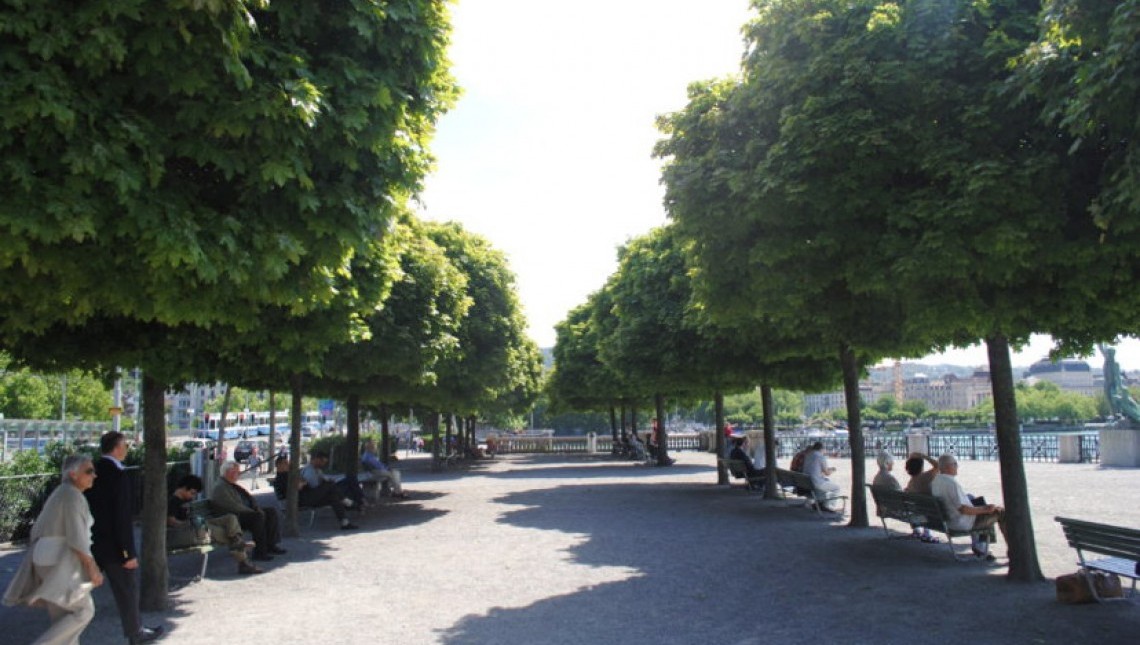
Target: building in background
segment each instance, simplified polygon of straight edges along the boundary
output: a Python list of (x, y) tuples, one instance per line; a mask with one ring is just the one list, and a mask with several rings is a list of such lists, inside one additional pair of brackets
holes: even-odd
[(1022, 377), (1031, 384), (1041, 381), (1047, 381), (1056, 384), (1061, 390), (1078, 393), (1088, 396), (1095, 396), (1103, 391), (1103, 375), (1099, 378), (1095, 375), (1088, 362), (1078, 359), (1064, 359), (1054, 362), (1046, 357), (1032, 364)]

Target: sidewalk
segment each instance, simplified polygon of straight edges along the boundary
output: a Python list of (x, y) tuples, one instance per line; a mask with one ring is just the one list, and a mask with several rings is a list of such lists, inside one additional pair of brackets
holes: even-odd
[[(953, 561), (944, 545), (885, 539), (881, 528), (852, 529), (781, 502), (715, 484), (714, 457), (705, 453), (678, 453), (675, 467), (659, 469), (601, 457), (516, 455), (445, 473), (431, 473), (423, 456), (401, 462), (411, 500), (387, 503), (359, 519), (360, 531), (340, 532), (327, 511), (299, 538), (284, 541), (289, 553), (267, 564), (265, 575), (238, 578), (226, 553), (213, 553), (206, 581), (174, 584), (172, 610), (144, 617), (147, 624), (165, 624), (169, 632), (163, 643), (214, 643), (223, 637), (277, 643), (574, 643), (872, 643), (953, 642), (1014, 643), (1133, 642), (1140, 631), (1140, 600), (1109, 605), (1067, 606), (1055, 603), (1052, 582), (1026, 585), (1005, 582), (1003, 569)], [(1052, 517), (1059, 514), (1140, 527), (1140, 471), (1083, 465), (1027, 464), (1039, 553), (1044, 573), (1050, 577), (1075, 570), (1075, 556)], [(0, 607), (0, 631), (10, 643), (29, 643), (47, 626), (46, 612)], [(120, 643), (117, 614), (108, 589), (96, 590), (97, 616), (84, 634), (84, 643)], [(969, 491), (1000, 501), (997, 463), (962, 461), (960, 478)], [(172, 560), (171, 579), (188, 579), (200, 563), (195, 555)], [(0, 551), (0, 583), (5, 585), (24, 553)], [(849, 464), (835, 459), (840, 483), (850, 478)], [(1004, 562), (1004, 543), (994, 549)]]

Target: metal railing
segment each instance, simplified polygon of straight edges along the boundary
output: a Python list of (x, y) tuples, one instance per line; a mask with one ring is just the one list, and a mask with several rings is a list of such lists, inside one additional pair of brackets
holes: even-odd
[[(496, 440), (497, 451), (502, 454), (535, 453), (587, 453), (589, 449), (589, 438), (585, 436), (560, 436), (526, 437), (499, 436)], [(697, 450), (702, 449), (701, 433), (677, 433), (667, 435), (668, 451)], [(595, 448), (597, 453), (611, 453), (613, 446), (613, 438), (609, 435), (598, 435), (595, 439)]]

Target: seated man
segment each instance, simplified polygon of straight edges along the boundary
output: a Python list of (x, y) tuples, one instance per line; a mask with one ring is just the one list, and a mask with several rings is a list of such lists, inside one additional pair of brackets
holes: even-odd
[(361, 456), (361, 465), (364, 471), (362, 478), (367, 477), (372, 480), (389, 486), (393, 497), (402, 498), (409, 497), (402, 489), (401, 474), (398, 469), (389, 468), (379, 457), (376, 450), (376, 442), (368, 439), (364, 444)]
[(230, 459), (222, 464), (221, 471), (221, 478), (210, 493), (211, 508), (215, 513), (222, 514), (230, 513), (236, 516), (242, 529), (250, 531), (255, 544), (252, 559), (260, 561), (273, 560), (272, 556), (287, 553), (279, 545), (279, 521), (276, 509), (259, 507), (250, 493), (237, 483), (241, 474), (240, 465)]
[(346, 509), (354, 506), (354, 501), (346, 497), (340, 488), (332, 482), (325, 479), (322, 469), (327, 466), (329, 459), (327, 453), (320, 450), (313, 450), (310, 455), (310, 461), (301, 470), (301, 478), (299, 496), (300, 505), (314, 507), (329, 506), (334, 512), (342, 530), (349, 530), (359, 528), (348, 520)]
[[(830, 480), (829, 476), (836, 470), (829, 466), (826, 456), (823, 452), (823, 446), (822, 442), (817, 441), (811, 445), (804, 459), (804, 473), (810, 477), (816, 493), (824, 497), (830, 497), (838, 493), (840, 489), (838, 484)], [(834, 501), (827, 499), (821, 503), (822, 509), (830, 512), (837, 512), (834, 506)]]
[(748, 442), (747, 437), (734, 437), (733, 442), (733, 447), (729, 455), (729, 459), (743, 462), (744, 472), (750, 488), (755, 487), (763, 488), (765, 481), (764, 472), (757, 468), (747, 453), (746, 449)]
[[(941, 502), (947, 514), (949, 528), (964, 531), (983, 529), (991, 527), (996, 523), (1005, 537), (1005, 516), (1003, 508), (990, 504), (976, 505), (975, 499), (967, 494), (956, 479), (958, 472), (958, 463), (954, 455), (944, 454), (938, 460), (939, 475), (935, 476), (932, 485), (932, 492)], [(975, 533), (971, 536), (973, 553), (980, 559), (993, 562), (995, 558), (989, 551), (989, 544), (984, 534)]]
[[(198, 545), (198, 537), (189, 515), (188, 502), (193, 501), (203, 487), (202, 479), (194, 475), (186, 475), (180, 479), (172, 495), (168, 500), (167, 517), (167, 548), (175, 548)], [(243, 575), (263, 573), (263, 570), (248, 562), (244, 532), (236, 516), (229, 513), (207, 518), (206, 523), (212, 543), (228, 545), (232, 558), (238, 563), (238, 573)]]
[(644, 445), (639, 438), (636, 431), (631, 431), (629, 438), (629, 443), (632, 455), (636, 460), (643, 461), (649, 458)]

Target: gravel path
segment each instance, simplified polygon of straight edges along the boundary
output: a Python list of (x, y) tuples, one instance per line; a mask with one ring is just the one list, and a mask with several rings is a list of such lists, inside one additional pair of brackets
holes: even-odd
[[(995, 643), (1136, 643), (1140, 632), (1140, 600), (1101, 606), (1066, 606), (1055, 602), (1052, 582), (1024, 585), (1004, 581), (1004, 568), (953, 561), (944, 545), (927, 545), (911, 539), (884, 540), (882, 528), (852, 529), (781, 501), (766, 501), (740, 488), (716, 486), (711, 454), (680, 453), (675, 467), (662, 469), (588, 456), (507, 456), (458, 471), (431, 474), (423, 456), (403, 461), (410, 501), (389, 502), (359, 519), (360, 531), (339, 532), (327, 510), (298, 538), (284, 541), (289, 553), (268, 564), (266, 575), (239, 578), (225, 553), (213, 553), (206, 581), (176, 584), (170, 611), (146, 616), (146, 624), (165, 624), (169, 632), (163, 643), (214, 643), (225, 637), (273, 643), (554, 643), (755, 644), (771, 642), (909, 643), (936, 640)], [(1126, 526), (1140, 526), (1140, 470), (1079, 465), (1027, 464), (1040, 559), (1047, 577), (1074, 571), (1074, 556), (1052, 516), (1062, 514)], [(47, 626), (45, 612), (0, 607), (0, 642), (29, 643)], [(105, 588), (96, 591), (97, 616), (84, 634), (84, 643), (121, 643), (113, 601)], [(960, 478), (967, 489), (1000, 503), (997, 463), (962, 461)], [(6, 584), (24, 553), (0, 549), (0, 584)], [(195, 555), (172, 560), (171, 578), (188, 579), (200, 563)], [(838, 481), (849, 478), (849, 467), (836, 459)], [(1004, 545), (994, 547), (1002, 563)]]

